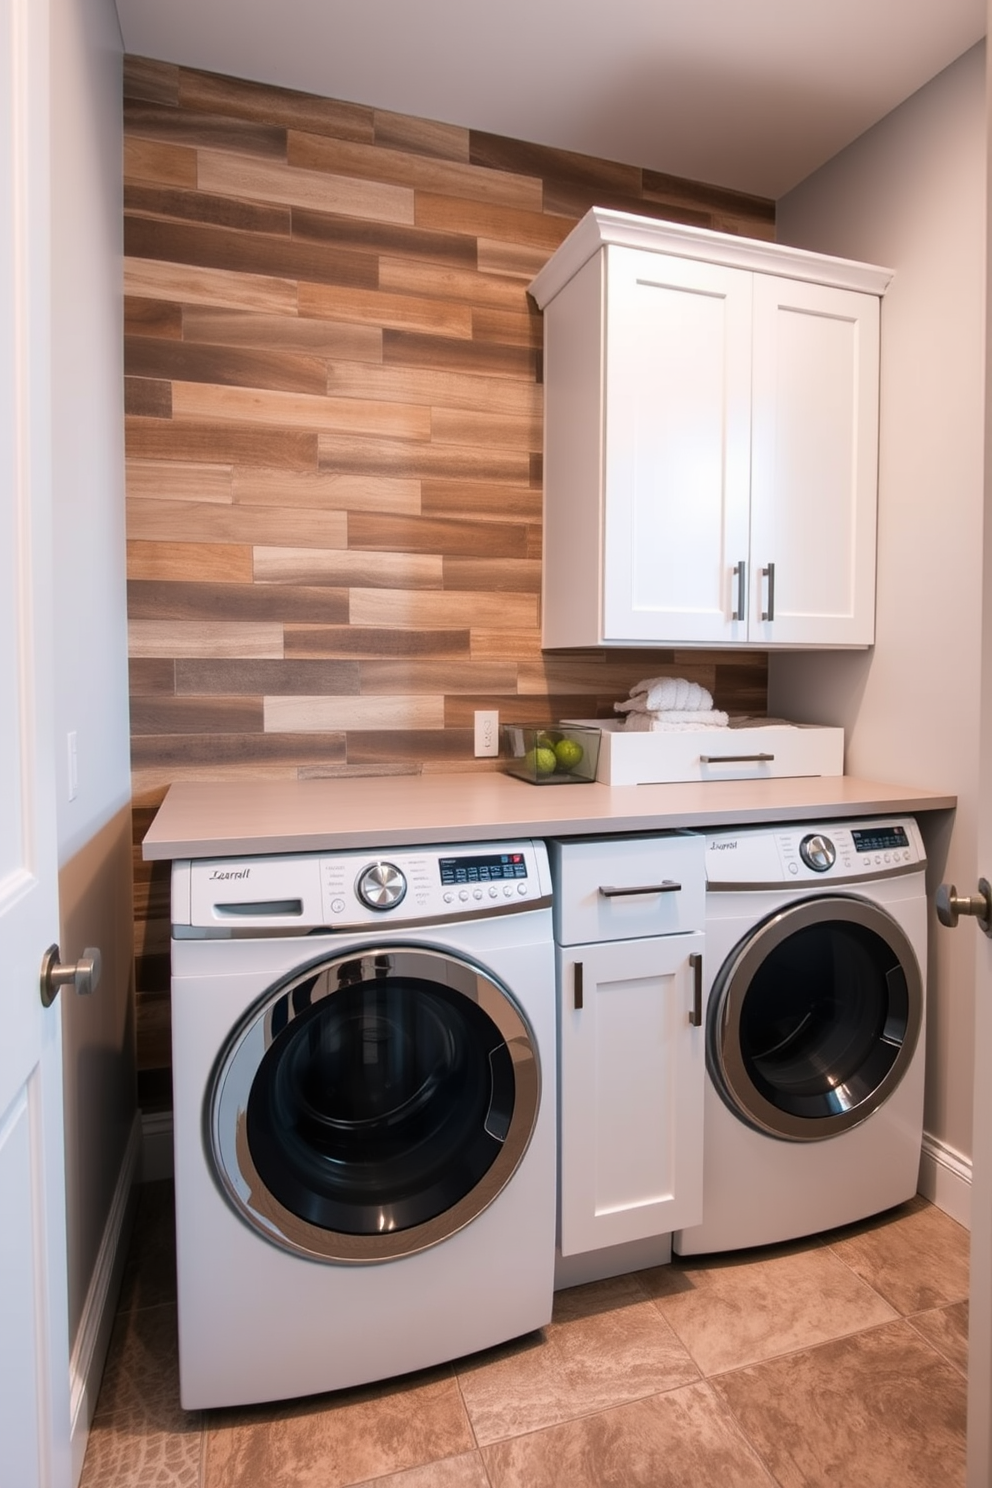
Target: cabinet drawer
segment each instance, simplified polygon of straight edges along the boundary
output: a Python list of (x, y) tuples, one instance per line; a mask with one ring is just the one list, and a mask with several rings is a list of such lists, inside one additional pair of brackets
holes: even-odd
[(686, 832), (548, 841), (554, 886), (555, 938), (560, 945), (631, 939), (695, 931), (703, 928), (705, 897), (704, 838)]

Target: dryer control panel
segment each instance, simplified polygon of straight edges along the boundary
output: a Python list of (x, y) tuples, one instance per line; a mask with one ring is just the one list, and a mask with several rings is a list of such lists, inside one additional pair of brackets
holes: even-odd
[(708, 887), (759, 889), (814, 882), (849, 883), (913, 872), (925, 866), (926, 856), (918, 825), (913, 818), (879, 818), (860, 821), (813, 822), (706, 832), (705, 864)]
[(172, 868), (172, 925), (241, 934), (268, 929), (342, 929), (388, 923), (420, 924), (545, 908), (551, 904), (551, 880), (546, 846), (539, 840), (387, 848), (382, 853), (362, 849), (330, 855), (302, 854), (177, 861)]

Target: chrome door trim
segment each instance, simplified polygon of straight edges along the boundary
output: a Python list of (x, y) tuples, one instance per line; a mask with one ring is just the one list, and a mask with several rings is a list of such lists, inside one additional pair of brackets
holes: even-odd
[[(372, 945), (336, 955), (325, 954), (270, 987), (238, 1023), (221, 1050), (207, 1088), (203, 1115), (205, 1144), (214, 1177), (226, 1199), (248, 1226), (281, 1248), (316, 1261), (358, 1264), (386, 1261), (422, 1251), (446, 1239), (470, 1223), (493, 1202), (512, 1177), (527, 1151), (537, 1120), (541, 1094), (541, 1072), (535, 1036), (511, 993), (493, 974), (464, 956), (415, 945)], [(282, 1031), (317, 1001), (357, 982), (372, 981), (392, 976), (408, 976), (437, 982), (478, 1004), (501, 1032), (513, 1065), (515, 1088), (514, 1108), (508, 1131), (495, 1160), (476, 1186), (450, 1209), (421, 1225), (374, 1235), (355, 1235), (324, 1229), (306, 1221), (282, 1205), (266, 1187), (255, 1166), (247, 1139), (247, 1106), (254, 1079), (265, 1054)], [(323, 977), (315, 998), (308, 1001), (293, 996), (295, 990), (318, 974)]]
[[(773, 1137), (798, 1142), (822, 1140), (852, 1129), (877, 1111), (901, 1081), (916, 1050), (924, 1022), (924, 984), (918, 961), (909, 939), (895, 920), (879, 905), (848, 895), (821, 895), (786, 906), (752, 928), (725, 961), (713, 984), (707, 1020), (707, 1067), (720, 1096), (736, 1116), (755, 1129)], [(754, 977), (770, 952), (799, 930), (809, 926), (837, 920), (865, 927), (881, 937), (894, 951), (906, 980), (907, 1004), (906, 1031), (893, 1064), (874, 1090), (856, 1105), (828, 1116), (813, 1118), (794, 1116), (767, 1100), (753, 1084), (741, 1054), (740, 1025), (744, 1002)]]

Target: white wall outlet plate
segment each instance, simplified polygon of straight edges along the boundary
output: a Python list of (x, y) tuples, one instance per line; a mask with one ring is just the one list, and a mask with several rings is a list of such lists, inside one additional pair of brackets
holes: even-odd
[(498, 710), (476, 710), (474, 714), (474, 757), (496, 757), (499, 751), (499, 717)]

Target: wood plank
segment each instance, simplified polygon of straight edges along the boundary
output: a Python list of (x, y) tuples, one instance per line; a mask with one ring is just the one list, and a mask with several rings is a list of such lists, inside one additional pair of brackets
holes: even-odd
[[(234, 476), (235, 501), (240, 505), (256, 504), (268, 507), (285, 506), (324, 513), (330, 517), (344, 511), (364, 511), (416, 515), (420, 512), (420, 482), (415, 479), (382, 477), (370, 474), (330, 473), (323, 474), (301, 473), (284, 469), (238, 468)], [(347, 542), (335, 543), (327, 546), (345, 546)]]
[(449, 660), (369, 660), (360, 662), (361, 691), (363, 695), (387, 695), (421, 693), (444, 695), (456, 694), (515, 695), (517, 687), (516, 665), (505, 661), (480, 664), (467, 658), (460, 662)]
[(378, 278), (377, 264), (372, 256), (309, 243), (278, 233), (249, 232), (198, 223), (172, 222), (129, 215), (124, 220), (124, 253), (131, 259), (158, 260), (269, 278), (293, 280), (305, 279), (328, 284), (374, 289)]
[(681, 201), (665, 202), (655, 200), (638, 193), (631, 194), (622, 190), (605, 190), (589, 183), (556, 180), (545, 182), (544, 205), (547, 212), (561, 215), (573, 223), (578, 221), (593, 205), (649, 217), (660, 218), (703, 228), (711, 227), (712, 215), (707, 209)]
[(232, 469), (231, 465), (211, 464), (205, 462), (155, 461), (128, 459), (125, 464), (127, 493), (129, 500), (151, 500), (169, 502), (194, 502), (202, 515), (203, 504), (230, 504), (233, 499)]
[(328, 211), (318, 211), (295, 206), (291, 209), (293, 233), (298, 237), (319, 242), (328, 242), (338, 247), (382, 255), (424, 260), (437, 264), (474, 269), (476, 265), (476, 246), (473, 238), (455, 233), (437, 232), (407, 225), (338, 215)]
[(468, 306), (430, 299), (312, 283), (300, 283), (298, 294), (298, 306), (300, 315), (345, 321), (357, 321), (385, 328), (426, 331), (442, 335), (468, 337), (472, 335), (472, 312)]
[(263, 711), (261, 700), (254, 698), (189, 698), (183, 697), (161, 698), (140, 697), (131, 699), (131, 729), (133, 735), (166, 734), (256, 733), (262, 730)]
[(541, 563), (530, 559), (472, 558), (446, 555), (443, 560), (444, 589), (532, 593), (539, 596), (541, 590)]
[(123, 116), (125, 137), (186, 146), (195, 149), (230, 150), (241, 154), (285, 161), (287, 150), (287, 130), (279, 125), (161, 105), (153, 102), (125, 98)]
[(422, 295), (441, 300), (462, 302), (476, 306), (527, 313), (528, 305), (526, 286), (517, 278), (396, 257), (383, 256), (379, 261), (379, 286), (383, 290), (406, 294)]
[[(177, 623), (187, 621), (202, 621), (204, 630), (208, 630), (212, 622), (240, 624), (271, 622), (341, 623), (348, 618), (348, 594), (328, 587), (145, 581), (137, 580), (128, 584), (129, 614), (136, 620)], [(197, 655), (225, 654), (266, 655), (281, 654), (281, 633), (279, 651), (218, 652), (175, 650), (174, 655), (188, 654)], [(166, 654), (148, 651), (139, 654)], [(269, 628), (263, 625), (267, 639)]]
[(472, 335), (477, 341), (502, 343), (539, 348), (543, 347), (543, 318), (532, 304), (527, 312), (516, 314), (510, 312), (487, 309), (472, 309)]
[(533, 380), (537, 377), (540, 354), (529, 347), (465, 340), (401, 330), (386, 329), (383, 333), (382, 352), (384, 363), (482, 375)]
[(251, 157), (200, 149), (197, 155), (197, 185), (204, 191), (316, 209), (321, 211), (396, 223), (414, 224), (414, 192), (409, 188), (273, 164)]
[(184, 109), (222, 113), (229, 117), (263, 121), (347, 139), (373, 141), (374, 111), (362, 105), (339, 101), (289, 89), (183, 68), (179, 76), (179, 101)]
[(607, 190), (621, 190), (632, 196), (640, 195), (642, 185), (642, 171), (638, 166), (624, 164), (558, 148), (509, 138), (474, 129), (470, 132), (470, 159), (476, 164), (498, 172), (509, 171), (528, 174), (542, 181), (574, 181)]
[(240, 426), (220, 421), (181, 420), (175, 417), (169, 420), (130, 418), (126, 421), (126, 446), (130, 457), (141, 460), (228, 464), (239, 463), (309, 472), (316, 468), (319, 453), (317, 435), (304, 430), (267, 428), (263, 425)]
[(264, 697), (265, 732), (324, 732), (357, 728), (367, 730), (442, 729), (444, 725), (444, 704), (441, 696), (396, 694), (388, 697), (374, 696), (282, 697)]
[(506, 630), (499, 628), (497, 623), (487, 626), (473, 626), (471, 634), (471, 655), (480, 661), (507, 659), (522, 662), (529, 659), (536, 660), (541, 655), (541, 634), (537, 624), (529, 631), (524, 629)]
[(468, 128), (417, 118), (380, 109), (374, 109), (374, 141), (377, 145), (442, 159), (468, 161), (470, 136)]
[(129, 681), (129, 694), (134, 695), (144, 695), (173, 694), (176, 689), (176, 664), (173, 658), (142, 658), (134, 657), (129, 659), (128, 669)]
[(469, 446), (420, 444), (411, 442), (321, 434), (318, 438), (318, 469), (330, 472), (365, 474), (372, 472), (386, 476), (426, 479), (492, 480), (499, 483), (520, 484), (530, 479), (530, 461), (526, 453), (506, 450), (495, 451)]
[(128, 182), (124, 190), (124, 211), (133, 216), (174, 219), (180, 222), (203, 223), (242, 231), (289, 235), (291, 231), (292, 209), (285, 206), (243, 201), (178, 187)]
[(476, 768), (476, 762), (471, 759), (473, 741), (472, 732), (442, 728), (427, 730), (410, 728), (396, 731), (362, 730), (348, 731), (348, 762), (355, 765), (372, 765), (412, 759), (421, 761), (425, 772), (433, 762), (446, 770), (456, 764)]
[(264, 389), (214, 385), (175, 381), (172, 385), (172, 411), (174, 417), (198, 420), (238, 421), (268, 425), (280, 430), (295, 429), (363, 434), (392, 439), (425, 439), (431, 436), (432, 418), (431, 409), (395, 402), (378, 402), (353, 398), (336, 399)]
[(493, 595), (456, 591), (428, 592), (355, 589), (350, 594), (349, 621), (359, 626), (379, 626), (409, 628), (432, 626), (436, 628), (484, 626), (533, 630), (538, 622), (538, 600), (536, 596), (499, 594)]
[(243, 583), (252, 581), (252, 549), (246, 546), (192, 541), (176, 542), (133, 540), (127, 542), (127, 575), (129, 579), (156, 580), (181, 580), (195, 582)]
[(283, 507), (257, 507), (143, 499), (127, 504), (127, 531), (133, 539), (154, 543), (183, 541), (193, 532), (202, 543), (243, 543), (248, 545), (290, 543), (298, 547), (343, 548), (347, 546), (347, 520), (345, 512), (296, 510)]
[(183, 335), (186, 341), (268, 350), (309, 353), (324, 358), (340, 358), (347, 361), (382, 362), (382, 333), (380, 327), (322, 320), (307, 320), (295, 315), (272, 315), (254, 311), (217, 309), (199, 305), (186, 305), (182, 312)]
[(540, 420), (543, 415), (543, 389), (531, 380), (466, 375), (433, 368), (359, 364), (335, 360), (326, 368), (327, 391), (331, 396), (352, 397), (430, 405), (442, 405), (448, 408), (515, 415)]
[(292, 280), (148, 260), (129, 258), (124, 261), (124, 289), (129, 295), (185, 304), (201, 304), (219, 308), (255, 310), (295, 315), (297, 308), (297, 284)]
[(578, 693), (606, 694), (611, 702), (627, 698), (632, 686), (645, 675), (678, 675), (708, 687), (713, 679), (713, 668), (708, 665), (683, 666), (679, 668), (660, 666), (658, 672), (645, 673), (643, 661), (623, 671), (614, 665), (607, 669), (602, 658), (588, 656), (575, 658), (547, 653), (534, 662), (521, 662), (519, 670), (520, 695)]
[(399, 553), (426, 553), (479, 557), (522, 558), (526, 543), (525, 528), (520, 524), (423, 518), (407, 518), (370, 512), (349, 514), (349, 546), (353, 549), (368, 549), (380, 552), (389, 550)]
[(285, 654), (287, 658), (326, 658), (349, 657), (374, 659), (391, 657), (444, 658), (468, 657), (470, 653), (468, 628), (399, 630), (374, 626), (366, 627), (355, 624), (336, 626), (311, 626), (291, 624), (285, 627)]
[(126, 376), (165, 379), (315, 394), (324, 394), (327, 384), (327, 372), (325, 359), (298, 353), (241, 349), (203, 343), (194, 344), (150, 337), (125, 337), (124, 364)]
[(495, 172), (468, 164), (394, 150), (377, 143), (371, 146), (291, 131), (287, 139), (287, 160), (291, 167), (379, 181), (439, 194), (538, 212), (542, 211), (542, 187), (540, 181), (506, 172)]
[(259, 698), (267, 694), (358, 694), (360, 690), (359, 663), (350, 660), (180, 659), (175, 664), (175, 692), (181, 696), (247, 696)]
[(418, 226), (441, 231), (464, 233), (476, 238), (482, 237), (543, 248), (551, 252), (561, 243), (573, 224), (564, 219), (537, 212), (473, 202), (439, 194), (417, 190), (415, 206), (415, 221)]
[(775, 205), (773, 200), (754, 195), (673, 176), (646, 167), (642, 173), (642, 192), (646, 199), (655, 198), (667, 201), (681, 201), (712, 212), (720, 212), (752, 219), (756, 223), (774, 223)]
[(193, 187), (196, 183), (197, 164), (195, 151), (185, 147), (134, 139), (125, 139), (123, 148), (124, 181), (129, 182), (146, 182), (166, 186)]
[(435, 554), (421, 555), (403, 552), (368, 552), (349, 550), (323, 550), (305, 547), (259, 546), (254, 549), (254, 579), (256, 583), (312, 585), (329, 584), (342, 588), (354, 586), (369, 587), (441, 589), (442, 585), (442, 559)]
[(163, 735), (134, 737), (132, 748), (132, 766), (139, 774), (139, 782), (146, 790), (152, 782), (159, 788), (177, 778), (215, 779), (232, 778), (239, 773), (250, 780), (268, 775), (284, 778), (287, 772), (267, 770), (265, 766), (317, 763), (346, 759), (344, 732), (277, 734), (273, 733), (223, 734), (218, 732), (212, 735)]
[(123, 60), (123, 93), (125, 98), (140, 99), (155, 103), (177, 105), (179, 100), (179, 70), (176, 65), (125, 53)]
[(477, 266), (480, 272), (500, 274), (520, 278), (529, 283), (546, 264), (552, 254), (542, 246), (524, 245), (481, 237), (477, 241)]
[[(513, 450), (541, 451), (542, 446), (543, 420), (539, 411), (523, 417), (504, 413), (486, 413), (464, 408), (434, 407), (431, 412), (431, 439), (442, 445), (483, 446), (490, 450), (507, 448)], [(172, 407), (176, 408), (176, 391), (174, 390)]]
[(124, 414), (161, 419), (170, 419), (172, 415), (172, 385), (167, 381), (129, 376), (124, 379)]
[(182, 336), (182, 311), (180, 306), (163, 301), (125, 296), (124, 305), (124, 330), (126, 335), (154, 336), (159, 338), (179, 340)]
[(282, 625), (233, 621), (177, 620), (173, 618), (158, 620), (142, 618), (139, 614), (129, 621), (128, 630), (129, 655), (133, 658), (224, 657), (259, 657), (280, 658), (283, 653)]
[(424, 481), (421, 488), (422, 513), (426, 517), (442, 517), (476, 521), (501, 521), (516, 520), (528, 523), (540, 522), (542, 514), (542, 492), (529, 485), (514, 486), (452, 481)]

